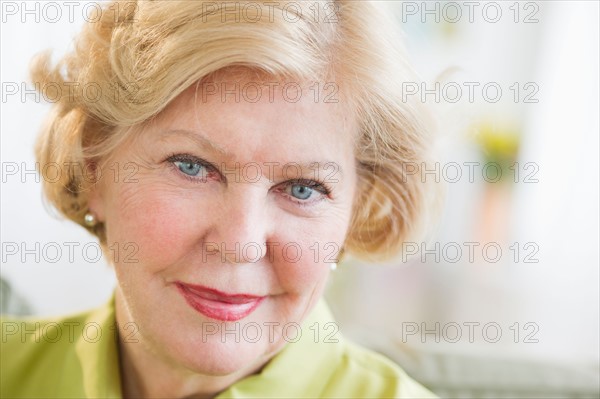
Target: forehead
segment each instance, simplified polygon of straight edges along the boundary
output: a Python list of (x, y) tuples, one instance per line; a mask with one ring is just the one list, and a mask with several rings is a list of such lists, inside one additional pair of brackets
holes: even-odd
[(152, 124), (153, 134), (168, 138), (170, 131), (183, 131), (199, 135), (201, 139), (207, 139), (225, 153), (231, 154), (239, 161), (268, 161), (297, 162), (303, 153), (318, 155), (324, 159), (339, 160), (340, 156), (353, 154), (353, 139), (356, 128), (355, 122), (344, 105), (335, 83), (312, 82), (304, 83), (271, 79), (250, 74), (219, 75), (200, 82), (188, 88), (161, 112)]

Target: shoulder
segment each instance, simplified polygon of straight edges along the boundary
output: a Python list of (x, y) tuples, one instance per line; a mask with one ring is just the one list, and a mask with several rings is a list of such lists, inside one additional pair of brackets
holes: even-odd
[(323, 393), (322, 397), (352, 397), (405, 398), (437, 398), (434, 394), (407, 375), (402, 368), (385, 356), (344, 339), (342, 346), (342, 356)]
[(0, 318), (1, 330), (2, 366), (0, 374), (1, 397), (24, 397), (28, 396), (45, 397), (70, 397), (85, 395), (82, 387), (74, 382), (83, 380), (78, 347), (82, 340), (94, 341), (99, 339), (100, 335), (110, 333), (102, 330), (102, 326), (91, 319), (92, 310), (67, 316), (52, 318), (22, 318), (4, 317)]
[(20, 362), (24, 362), (32, 356), (56, 352), (62, 352), (71, 345), (67, 344), (74, 342), (76, 334), (78, 337), (81, 330), (81, 326), (86, 318), (86, 314), (79, 314), (57, 318), (44, 318), (22, 317), (18, 318), (9, 316), (0, 318), (1, 330), (1, 343), (3, 353), (12, 365), (16, 365)]
[[(330, 336), (326, 339), (319, 339), (312, 334), (303, 335), (300, 345), (288, 349), (275, 365), (285, 370), (291, 370), (303, 387), (297, 391), (307, 395), (289, 395), (295, 396), (334, 398), (436, 398), (436, 396), (405, 373), (400, 366), (383, 355), (355, 343), (336, 330), (338, 334), (334, 337)], [(325, 326), (336, 322), (325, 300), (321, 300), (303, 325), (312, 330), (312, 325)], [(306, 371), (298, 372), (297, 364), (309, 364), (312, 366)]]

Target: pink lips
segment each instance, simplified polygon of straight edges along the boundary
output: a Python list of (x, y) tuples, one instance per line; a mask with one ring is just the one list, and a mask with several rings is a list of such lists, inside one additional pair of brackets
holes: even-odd
[(265, 297), (243, 294), (228, 294), (206, 287), (197, 285), (193, 285), (180, 282), (176, 282), (175, 284), (187, 303), (194, 309), (207, 317), (223, 321), (234, 321), (239, 320), (247, 316), (257, 308)]

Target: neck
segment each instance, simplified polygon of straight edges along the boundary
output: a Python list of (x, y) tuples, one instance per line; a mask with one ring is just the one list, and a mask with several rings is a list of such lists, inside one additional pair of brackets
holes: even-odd
[(127, 344), (123, 339), (132, 333), (122, 328), (133, 321), (125, 306), (119, 289), (117, 288), (115, 299), (116, 320), (119, 327), (119, 343), (121, 386), (123, 398), (163, 398), (167, 397), (195, 399), (213, 398), (233, 384), (245, 377), (258, 372), (269, 361), (268, 357), (262, 357), (256, 362), (247, 367), (227, 375), (203, 375), (177, 365), (148, 349), (141, 338), (139, 343)]

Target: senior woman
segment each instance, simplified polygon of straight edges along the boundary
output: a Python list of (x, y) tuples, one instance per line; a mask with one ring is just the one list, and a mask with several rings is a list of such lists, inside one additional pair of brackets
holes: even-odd
[[(250, 2), (148, 1), (111, 3), (82, 30), (74, 50), (54, 67), (44, 55), (33, 64), (33, 79), (44, 89), (65, 88), (37, 142), (39, 164), (70, 165), (59, 181), (44, 178), (45, 195), (64, 215), (96, 235), (118, 278), (115, 293), (108, 303), (96, 310), (56, 320), (3, 321), (2, 397), (172, 397), (183, 398), (304, 397), (433, 397), (388, 359), (342, 338), (321, 296), (341, 253), (371, 259), (396, 253), (423, 213), (425, 192), (414, 169), (409, 174), (403, 164), (420, 165), (427, 140), (420, 105), (402, 100), (402, 82), (413, 78), (397, 45), (393, 24), (375, 2), (338, 0), (321, 2)], [(69, 90), (68, 86), (97, 90)]]

